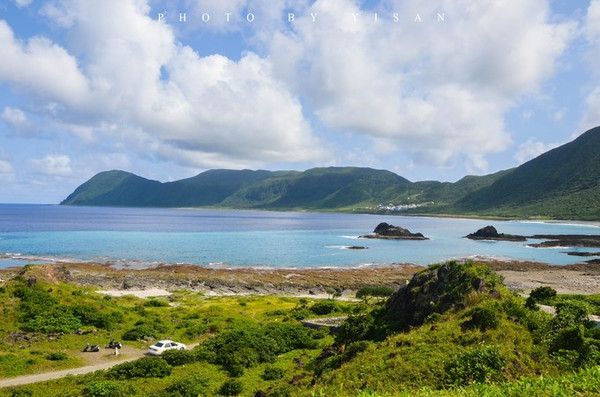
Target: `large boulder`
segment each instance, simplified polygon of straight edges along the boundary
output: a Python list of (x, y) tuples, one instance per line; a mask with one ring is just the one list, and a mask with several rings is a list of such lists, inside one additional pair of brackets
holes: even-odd
[(473, 293), (482, 294), (488, 294), (495, 298), (500, 297), (499, 293), (496, 289), (502, 282), (502, 278), (488, 268), (470, 263), (449, 262), (439, 265), (432, 265), (428, 268), (416, 273), (408, 284), (397, 291), (386, 303), (386, 317), (393, 328), (403, 330), (413, 326), (420, 326), (428, 316), (434, 313), (443, 313), (453, 308), (463, 308), (467, 297)]
[(429, 239), (421, 233), (412, 233), (407, 229), (397, 226), (391, 225), (387, 223), (381, 223), (374, 229), (373, 234), (361, 236), (359, 237), (364, 238), (371, 238), (394, 239), (424, 240)]

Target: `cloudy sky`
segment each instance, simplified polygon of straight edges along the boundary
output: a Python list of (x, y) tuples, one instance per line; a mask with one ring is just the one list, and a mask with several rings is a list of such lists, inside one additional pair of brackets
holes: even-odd
[(288, 170), (302, 170), (317, 166), (362, 166), (391, 170), (413, 181), (429, 179), (455, 181), (468, 174), (481, 175), (516, 166), (551, 148), (567, 142), (600, 122), (600, 68), (594, 67), (600, 57), (600, 0), (315, 0), (4, 0), (0, 5), (0, 202), (56, 203), (97, 172), (118, 168), (163, 181), (185, 178), (212, 168)]

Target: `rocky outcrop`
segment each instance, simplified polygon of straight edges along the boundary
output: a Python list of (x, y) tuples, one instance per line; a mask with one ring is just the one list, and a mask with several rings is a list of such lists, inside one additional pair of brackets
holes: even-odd
[(360, 236), (362, 238), (369, 238), (392, 239), (419, 240), (429, 240), (421, 233), (412, 233), (407, 229), (400, 227), (391, 225), (387, 223), (383, 222), (378, 225), (374, 230), (372, 234)]
[(489, 268), (467, 263), (450, 262), (440, 265), (433, 265), (426, 269), (415, 274), (408, 284), (397, 291), (386, 303), (386, 317), (394, 329), (407, 329), (412, 326), (420, 326), (428, 316), (434, 313), (443, 313), (452, 308), (465, 308), (465, 300), (471, 293), (488, 294), (495, 298), (501, 298), (499, 292), (495, 290), (496, 286), (502, 283), (502, 278), (494, 273)]
[(525, 241), (528, 239), (523, 236), (506, 234), (502, 233), (498, 233), (494, 226), (487, 226), (480, 229), (475, 232), (470, 234), (464, 237), (474, 240), (483, 240), (506, 241)]
[(528, 244), (529, 247), (543, 248), (564, 247), (583, 247), (600, 248), (600, 235), (536, 235), (529, 237), (533, 239), (547, 239), (549, 240), (538, 244)]

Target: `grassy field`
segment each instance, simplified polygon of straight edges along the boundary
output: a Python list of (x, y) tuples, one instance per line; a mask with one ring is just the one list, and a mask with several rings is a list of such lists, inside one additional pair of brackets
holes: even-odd
[[(600, 395), (600, 334), (587, 319), (587, 313), (598, 313), (598, 296), (556, 296), (551, 289), (537, 291), (527, 300), (504, 289), (495, 274), (479, 266), (454, 264), (450, 266), (433, 266), (417, 274), (406, 288), (406, 300), (414, 300), (415, 307), (403, 306), (403, 311), (415, 310), (413, 320), (401, 322), (383, 298), (374, 296), (351, 302), (330, 299), (318, 300), (269, 296), (234, 296), (210, 297), (184, 290), (176, 291), (168, 297), (142, 299), (131, 296), (109, 297), (73, 284), (38, 281), (33, 287), (28, 284), (27, 272), (1, 284), (0, 379), (82, 366), (115, 359), (107, 348), (96, 354), (80, 352), (86, 343), (106, 345), (111, 337), (124, 343), (124, 355), (143, 352), (153, 340), (169, 338), (197, 347), (184, 352), (173, 352), (162, 357), (146, 357), (102, 371), (0, 390), (0, 396), (165, 396), (230, 395), (253, 396), (260, 391), (266, 396), (509, 396), (538, 395), (545, 396)], [(302, 318), (349, 316), (338, 334), (330, 334), (328, 329), (311, 330), (301, 325)], [(537, 309), (538, 303), (555, 305), (558, 313), (554, 317)]]

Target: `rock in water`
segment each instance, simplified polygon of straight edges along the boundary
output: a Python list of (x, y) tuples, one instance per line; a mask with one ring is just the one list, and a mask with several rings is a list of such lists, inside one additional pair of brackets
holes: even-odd
[(366, 238), (398, 239), (425, 240), (429, 239), (421, 233), (412, 233), (407, 229), (400, 227), (391, 225), (387, 223), (383, 222), (378, 225), (374, 230), (374, 234), (361, 236), (359, 237)]
[(487, 226), (480, 229), (475, 232), (468, 235), (465, 237), (474, 240), (484, 240), (507, 241), (527, 241), (526, 237), (522, 236), (506, 234), (502, 233), (502, 234), (498, 233), (494, 226)]

